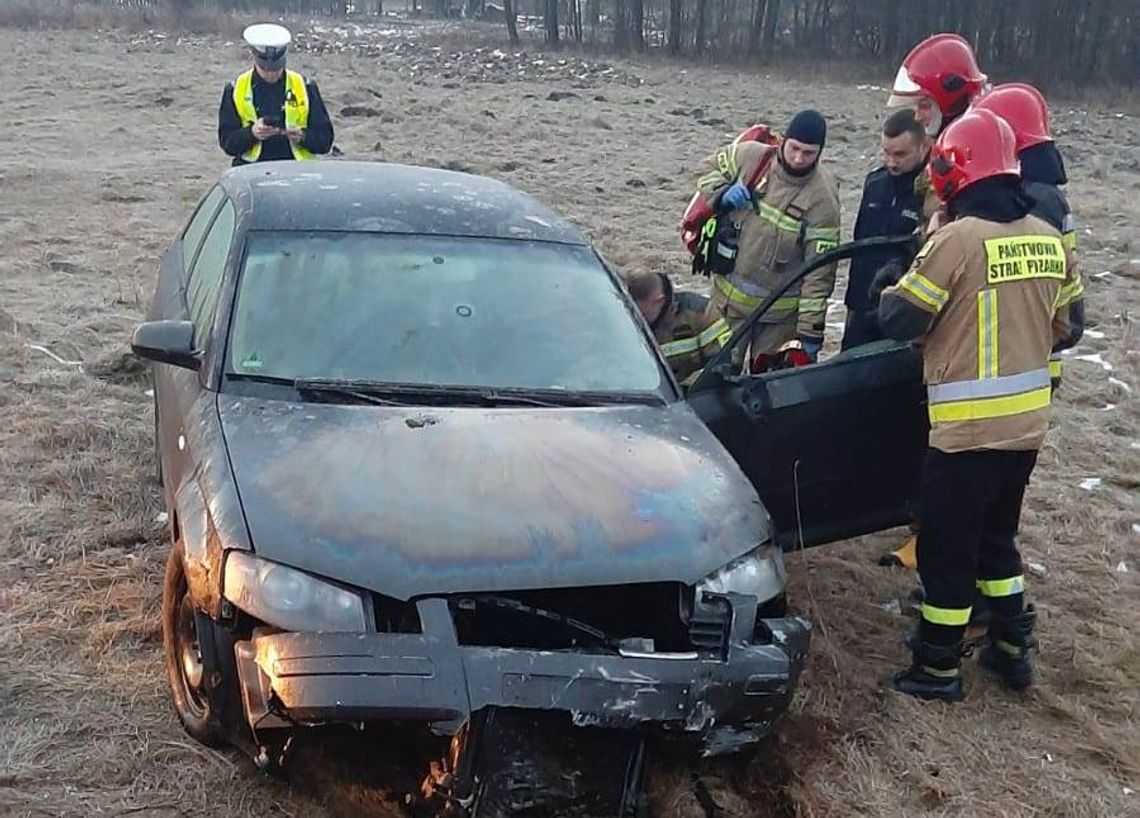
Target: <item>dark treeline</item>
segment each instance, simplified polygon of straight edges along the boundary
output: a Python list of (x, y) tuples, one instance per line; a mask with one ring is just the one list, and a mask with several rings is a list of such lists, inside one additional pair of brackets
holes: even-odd
[(710, 60), (775, 60), (785, 56), (811, 60), (867, 60), (887, 68), (896, 66), (912, 45), (930, 33), (947, 30), (961, 33), (974, 44), (982, 65), (1043, 82), (1107, 82), (1131, 86), (1140, 82), (1140, 2), (1134, 0), (857, 0), (95, 0), (104, 4), (141, 5), (165, 3), (181, 10), (202, 9), (340, 15), (362, 18), (392, 12), (482, 19), (505, 25), (512, 40), (537, 36), (551, 46), (568, 42), (632, 51), (651, 49)]

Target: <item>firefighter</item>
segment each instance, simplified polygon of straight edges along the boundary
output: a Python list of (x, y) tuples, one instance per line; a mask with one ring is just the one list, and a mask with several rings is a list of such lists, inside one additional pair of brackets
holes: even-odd
[[(912, 109), (902, 107), (890, 114), (883, 123), (881, 143), (883, 163), (866, 177), (853, 235), (855, 240), (878, 236), (900, 236), (914, 234), (923, 224), (923, 203), (927, 187), (925, 170), (930, 141)], [(851, 260), (846, 295), (847, 318), (842, 343), (844, 350), (884, 338), (871, 302), (870, 286), (878, 269), (888, 264), (900, 266), (899, 274), (906, 270), (918, 245), (910, 249), (887, 248), (864, 252)]]
[[(1049, 110), (1044, 96), (1033, 86), (1021, 83), (1009, 83), (996, 86), (974, 104), (975, 108), (993, 111), (1010, 125), (1015, 135), (1022, 179), (1028, 193), (1034, 201), (1033, 214), (1046, 221), (1061, 232), (1066, 246), (1075, 253), (1077, 244), (1075, 221), (1066, 197), (1059, 188), (1068, 182), (1063, 159), (1054, 142), (1051, 131)], [(1059, 386), (1061, 375), (1061, 351), (1075, 346), (1082, 336), (1084, 327), (1084, 301), (1082, 292), (1071, 293), (1069, 320), (1071, 327), (1070, 335), (1058, 343), (1050, 357), (1050, 371), (1054, 387)]]
[(717, 317), (710, 324), (706, 320), (709, 297), (693, 292), (676, 292), (668, 276), (664, 273), (636, 272), (627, 277), (626, 283), (629, 293), (648, 323), (678, 381), (684, 382), (697, 372), (721, 349), (731, 332), (723, 317)]
[[(989, 87), (988, 78), (980, 69), (974, 52), (967, 40), (956, 34), (939, 32), (916, 44), (900, 64), (887, 104), (888, 108), (909, 107), (913, 109), (917, 120), (922, 123), (928, 135), (933, 138), (967, 110), (971, 102), (985, 94)], [(922, 214), (925, 224), (919, 232), (919, 245), (945, 221), (946, 215), (939, 198), (927, 184), (925, 175), (920, 177), (919, 188), (924, 197)], [(911, 533), (898, 548), (880, 558), (880, 564), (887, 566), (897, 565), (913, 569), (916, 565), (917, 521), (911, 524)], [(877, 299), (877, 291), (872, 293), (872, 300)]]
[(334, 138), (333, 126), (316, 84), (284, 66), (291, 35), (285, 27), (274, 24), (255, 24), (246, 28), (243, 37), (250, 51), (253, 66), (225, 86), (219, 107), (218, 142), (226, 154), (233, 157), (232, 165), (279, 160), (307, 160), (331, 150)]
[(957, 34), (941, 33), (931, 36), (917, 44), (905, 57), (897, 73), (887, 104), (888, 108), (900, 106), (914, 107), (917, 117), (931, 137), (937, 137), (943, 129), (966, 111), (971, 101), (983, 94), (988, 88), (988, 76), (980, 71), (973, 49), (964, 38)]
[(1032, 203), (1021, 185), (1013, 130), (991, 111), (970, 111), (946, 128), (930, 154), (931, 184), (946, 206), (949, 222), (926, 241), (907, 274), (882, 292), (879, 319), (888, 336), (901, 340), (916, 339), (922, 350), (932, 432), (921, 479), (918, 566), (925, 592), (911, 666), (887, 680), (888, 687), (922, 698), (955, 701), (965, 696), (959, 673), (963, 639), (976, 590), (986, 597), (991, 607), (990, 641), (980, 660), (1012, 690), (1024, 690), (1033, 682), (1029, 656), (1036, 612), (1024, 603), (1024, 578), (1015, 539), (1024, 492), (1047, 428), (1051, 392), (1047, 359), (1055, 343), (1069, 333), (1068, 300), (1080, 285), (1073, 257), (1056, 228), (1030, 214)]
[[(718, 215), (704, 223), (716, 229), (713, 244), (734, 243), (731, 263), (712, 269), (713, 289), (706, 318), (707, 327), (722, 317), (733, 330), (803, 262), (838, 245), (839, 236), (839, 203), (837, 185), (819, 163), (826, 141), (826, 120), (817, 110), (803, 110), (794, 116), (782, 137), (769, 140), (739, 139), (715, 152), (714, 168), (698, 181), (698, 191), (686, 214), (686, 225), (695, 211)], [(791, 341), (801, 348), (808, 361), (815, 361), (822, 346), (828, 298), (834, 289), (836, 264), (830, 264), (812, 272), (777, 300), (758, 324), (750, 341), (751, 356), (775, 353)], [(697, 250), (698, 261), (708, 251)]]

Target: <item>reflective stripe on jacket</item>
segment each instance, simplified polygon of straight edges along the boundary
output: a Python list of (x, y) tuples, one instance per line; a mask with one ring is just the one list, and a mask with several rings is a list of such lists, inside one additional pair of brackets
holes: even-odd
[[(304, 129), (308, 126), (309, 114), (309, 101), (305, 81), (302, 75), (286, 68), (285, 75), (286, 86), (285, 117), (285, 125), (287, 129)], [(259, 117), (253, 98), (253, 80), (254, 68), (240, 74), (233, 84), (233, 101), (244, 126), (248, 127), (255, 123)], [(314, 155), (299, 144), (291, 142), (290, 146), (295, 160), (315, 159)], [(247, 162), (256, 162), (260, 156), (262, 144), (258, 141), (241, 158)]]
[(670, 366), (678, 380), (683, 381), (702, 367), (721, 349), (732, 333), (726, 319), (719, 317), (710, 319), (705, 316), (709, 298), (694, 292), (680, 292), (675, 295), (669, 314), (657, 329), (655, 335)]
[(947, 452), (981, 449), (1029, 450), (1040, 447), (1047, 427), (1050, 398), (1050, 352), (1069, 331), (1068, 304), (1082, 289), (1074, 258), (1058, 231), (1032, 215), (1006, 224), (970, 217), (959, 219), (935, 233), (917, 256), (910, 270), (882, 296), (901, 298), (932, 315), (932, 324), (918, 342), (923, 348), (925, 380), (928, 386), (931, 446)]

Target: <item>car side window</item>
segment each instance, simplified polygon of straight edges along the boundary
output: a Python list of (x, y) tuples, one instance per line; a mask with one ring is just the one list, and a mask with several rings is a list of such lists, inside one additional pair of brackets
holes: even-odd
[(193, 262), (204, 235), (211, 222), (221, 200), (225, 196), (221, 186), (215, 186), (202, 201), (187, 226), (182, 236), (182, 251), (184, 272), (189, 274)]
[(194, 325), (196, 343), (209, 332), (219, 295), (236, 220), (234, 205), (227, 198), (203, 241), (191, 272), (187, 288), (187, 303), (191, 320)]

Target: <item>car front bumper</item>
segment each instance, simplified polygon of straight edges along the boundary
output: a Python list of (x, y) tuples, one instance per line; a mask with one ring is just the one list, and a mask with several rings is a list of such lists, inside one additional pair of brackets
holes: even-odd
[(259, 633), (235, 646), (246, 715), (253, 730), (293, 725), (384, 720), (426, 721), (442, 734), (454, 733), (473, 713), (489, 706), (566, 712), (576, 725), (617, 728), (656, 727), (688, 734), (700, 740), (705, 755), (720, 755), (761, 738), (790, 703), (810, 642), (810, 622), (800, 617), (758, 620), (753, 599), (732, 595), (733, 616), (726, 654), (713, 658), (693, 654), (564, 652), (465, 646), (458, 644), (445, 599), (429, 599), (418, 602), (423, 633)]

